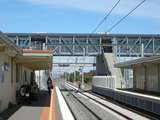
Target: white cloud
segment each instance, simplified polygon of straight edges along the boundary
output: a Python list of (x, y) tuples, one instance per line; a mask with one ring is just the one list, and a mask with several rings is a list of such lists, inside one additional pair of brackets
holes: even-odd
[[(33, 4), (42, 5), (46, 5), (51, 7), (62, 8), (74, 8), (88, 11), (99, 12), (104, 12), (102, 13), (109, 11), (112, 7), (118, 0), (18, 0), (20, 1), (24, 1), (29, 2)], [(160, 19), (160, 15), (157, 14), (160, 10), (159, 4), (160, 6), (160, 0), (147, 0), (143, 5), (134, 12), (133, 16), (147, 17), (156, 19)], [(136, 5), (142, 1), (143, 0), (121, 0), (121, 1), (117, 7), (113, 12), (113, 14), (118, 15), (123, 15), (125, 14), (135, 7)]]

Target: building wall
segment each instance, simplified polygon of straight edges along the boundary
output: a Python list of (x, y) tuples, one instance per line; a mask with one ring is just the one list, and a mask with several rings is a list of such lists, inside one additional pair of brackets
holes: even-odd
[(149, 91), (159, 92), (160, 91), (160, 87), (159, 82), (160, 84), (159, 75), (160, 77), (159, 72), (160, 68), (158, 64), (150, 63), (151, 64), (140, 65), (136, 65), (134, 68), (134, 85), (136, 89), (139, 89)]
[[(4, 69), (2, 67), (1, 71), (4, 71), (3, 73), (4, 77), (3, 77), (4, 79), (1, 78), (0, 85), (0, 102), (1, 100), (0, 111), (1, 111), (8, 107), (8, 104), (11, 100), (14, 104), (15, 100), (16, 99), (13, 99), (12, 89), (14, 89), (14, 86), (12, 82), (11, 81), (11, 57), (10, 57), (7, 55), (3, 53), (0, 53), (0, 60), (1, 68), (3, 64), (4, 66), (4, 63), (8, 63), (9, 66), (7, 71), (2, 70)], [(1, 73), (1, 75), (0, 78), (2, 75)]]
[(144, 90), (145, 86), (144, 88), (145, 78), (145, 67), (141, 65), (139, 67), (138, 65), (135, 69), (134, 67), (135, 71), (134, 69), (135, 74), (134, 74), (136, 82), (135, 82), (137, 90), (138, 89)]
[[(0, 78), (0, 112), (4, 110), (9, 107), (8, 106), (9, 102), (13, 103), (14, 105), (16, 102), (16, 89), (17, 91), (20, 87), (25, 81), (24, 75), (24, 71), (26, 71), (26, 78), (29, 82), (30, 78), (30, 77), (32, 70), (22, 65), (20, 65), (20, 69), (17, 74), (16, 74), (17, 70), (16, 68), (17, 68), (16, 62), (15, 62), (13, 58), (4, 53), (0, 53), (0, 66), (1, 68), (4, 63), (7, 63), (8, 65), (9, 66), (7, 71), (2, 70), (4, 71), (4, 76), (2, 81)], [(17, 76), (15, 76), (18, 75), (19, 79), (18, 83), (17, 80)], [(0, 76), (1, 78), (1, 74)]]
[(123, 77), (121, 84), (123, 85), (121, 85), (123, 89), (124, 88), (133, 88), (133, 70), (131, 69), (121, 69)]
[[(17, 69), (17, 73), (18, 71), (17, 76), (18, 74), (17, 79), (18, 79), (16, 83), (16, 88), (17, 90), (20, 89), (21, 85), (22, 85), (27, 82), (28, 83), (30, 83), (31, 77), (31, 73), (33, 70), (28, 68), (22, 64), (20, 64), (15, 67), (19, 67), (19, 69)], [(15, 73), (16, 75), (16, 72)]]
[(146, 81), (146, 89), (150, 91), (158, 91), (158, 64), (148, 64), (146, 67), (146, 78), (147, 76)]
[(11, 92), (10, 90), (11, 94), (11, 100), (10, 101), (15, 104), (16, 102), (16, 63), (13, 59), (12, 57), (11, 59), (11, 67), (10, 65), (11, 69)]

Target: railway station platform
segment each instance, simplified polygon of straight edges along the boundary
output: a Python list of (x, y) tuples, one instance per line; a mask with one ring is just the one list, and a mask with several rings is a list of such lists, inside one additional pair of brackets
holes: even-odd
[(12, 108), (5, 111), (0, 114), (0, 117), (4, 117), (3, 118), (2, 120), (32, 120), (73, 120), (79, 118), (81, 119), (79, 120), (87, 120), (90, 118), (95, 118), (92, 120), (102, 119), (107, 118), (105, 119), (114, 120), (124, 120), (129, 119), (131, 118), (135, 120), (139, 119), (148, 120), (151, 118), (155, 118), (154, 117), (145, 115), (122, 107), (117, 104), (115, 104), (100, 97), (96, 96), (93, 94), (86, 92), (76, 92), (78, 88), (70, 84), (66, 83), (65, 86), (66, 89), (61, 91), (60, 90), (56, 85), (52, 91), (51, 96), (50, 94), (49, 96), (47, 91), (41, 91), (37, 97), (37, 99), (32, 101), (31, 103), (26, 103), (22, 105), (15, 107)]
[(52, 91), (51, 95), (49, 95), (47, 91), (41, 91), (37, 97), (36, 98), (36, 99), (31, 101), (31, 103), (28, 103), (26, 102), (20, 105), (13, 106), (13, 107), (8, 109), (1, 113), (0, 114), (0, 120), (74, 120), (74, 118), (71, 113), (71, 112), (66, 103), (58, 87), (56, 86)]
[(0, 115), (4, 120), (8, 119), (9, 120), (26, 120), (30, 119), (31, 120), (50, 120), (52, 116), (52, 120), (55, 120), (55, 113), (56, 115), (55, 109), (56, 111), (55, 106), (55, 95), (54, 90), (51, 95), (52, 96), (49, 96), (47, 91), (43, 91), (41, 92), (40, 92), (38, 96), (37, 95), (36, 99), (32, 100), (31, 103), (24, 103), (21, 105), (14, 106), (13, 108), (5, 110), (5, 111), (0, 114)]

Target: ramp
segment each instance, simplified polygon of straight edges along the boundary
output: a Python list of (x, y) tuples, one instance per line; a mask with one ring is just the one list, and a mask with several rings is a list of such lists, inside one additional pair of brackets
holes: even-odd
[(104, 53), (102, 54), (97, 56), (97, 76), (115, 76), (116, 78), (116, 84), (117, 88), (120, 88), (121, 86), (122, 77), (122, 73), (120, 68), (116, 68), (115, 69), (114, 64), (117, 63), (116, 56), (115, 58), (114, 53)]

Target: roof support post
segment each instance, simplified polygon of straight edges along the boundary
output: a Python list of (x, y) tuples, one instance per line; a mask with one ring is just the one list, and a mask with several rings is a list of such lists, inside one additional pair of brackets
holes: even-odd
[(144, 43), (142, 43), (141, 46), (141, 57), (144, 57)]
[(48, 47), (48, 35), (47, 37), (46, 35), (45, 40), (46, 49), (48, 49), (47, 45)]
[(89, 39), (87, 35), (86, 42), (87, 43), (86, 52), (87, 56), (89, 53), (89, 49), (88, 45), (89, 43)]
[(99, 51), (101, 55), (102, 53), (102, 45), (101, 47), (102, 43), (102, 37), (100, 37), (100, 42), (99, 40), (100, 48), (99, 50), (101, 51)]
[(137, 68), (133, 67), (133, 90), (136, 90), (136, 69)]
[(18, 47), (19, 44), (19, 40), (17, 35), (16, 37), (16, 44)]
[(158, 64), (158, 90), (160, 93), (160, 64)]
[[(62, 44), (61, 39), (62, 41), (62, 37), (59, 37), (59, 45), (61, 45)], [(62, 46), (60, 46), (59, 49), (59, 53), (62, 54)]]
[(145, 76), (144, 80), (145, 78), (144, 85), (144, 90), (147, 90), (147, 83), (148, 79), (147, 74), (147, 69), (148, 69), (146, 65), (144, 63), (143, 67), (144, 65), (144, 75), (145, 73), (144, 77)]
[(72, 48), (73, 52), (72, 50), (74, 56), (75, 54), (75, 43), (76, 45), (75, 40), (75, 38), (74, 35), (72, 40), (73, 40), (72, 44), (73, 42), (73, 50)]
[(153, 55), (155, 55), (156, 54), (155, 49), (155, 38), (152, 38), (153, 42)]
[(31, 50), (32, 46), (31, 41), (31, 36), (28, 36), (29, 42), (29, 47)]

